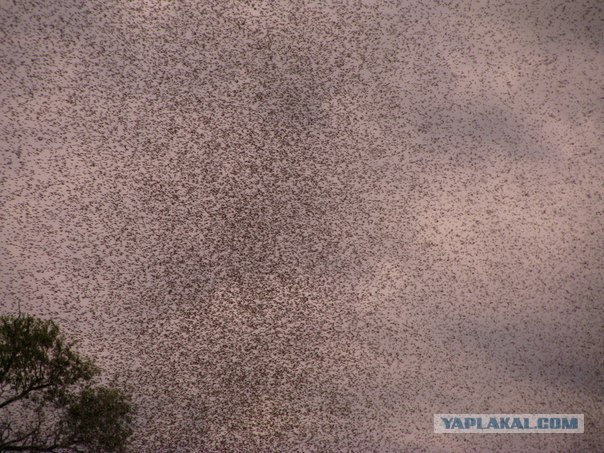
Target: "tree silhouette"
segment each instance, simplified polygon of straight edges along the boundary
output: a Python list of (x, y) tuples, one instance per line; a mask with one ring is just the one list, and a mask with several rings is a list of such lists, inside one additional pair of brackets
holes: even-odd
[(91, 359), (79, 355), (74, 349), (74, 343), (65, 341), (56, 322), (26, 316), (0, 316), (0, 451), (38, 451), (115, 452), (124, 451), (128, 439), (132, 432), (133, 406), (129, 393), (117, 387), (115, 383), (106, 386), (95, 383), (95, 378), (100, 374), (100, 370)]

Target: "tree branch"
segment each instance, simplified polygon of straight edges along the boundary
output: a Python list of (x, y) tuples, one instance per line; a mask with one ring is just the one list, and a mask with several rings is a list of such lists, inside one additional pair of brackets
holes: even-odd
[(72, 445), (65, 445), (57, 444), (55, 445), (46, 446), (38, 445), (10, 446), (6, 447), (0, 446), (0, 452), (9, 452), (24, 451), (47, 452), (55, 452), (59, 449), (67, 449), (77, 453), (84, 453), (84, 450), (80, 450)]
[(54, 452), (58, 448), (66, 448), (61, 446), (48, 446), (50, 447), (31, 445), (26, 445), (24, 446), (10, 446), (6, 447), (0, 446), (0, 451), (10, 452), (23, 451), (49, 452)]
[(14, 361), (15, 354), (13, 353), (12, 353), (9, 359), (5, 361), (4, 362), (1, 370), (0, 371), (0, 382), (2, 382), (7, 374), (10, 370)]
[(12, 448), (14, 448), (10, 445), (13, 444), (24, 441), (25, 440), (29, 437), (30, 437), (37, 432), (38, 428), (39, 427), (37, 427), (33, 429), (33, 430), (26, 434), (18, 438), (11, 440), (9, 440), (1, 444), (0, 445), (0, 451), (5, 451)]
[(31, 386), (26, 389), (22, 392), (8, 399), (1, 403), (0, 404), (0, 409), (10, 404), (23, 398), (29, 394), (30, 392), (39, 390), (50, 387), (52, 385), (49, 383), (48, 383), (36, 386)]

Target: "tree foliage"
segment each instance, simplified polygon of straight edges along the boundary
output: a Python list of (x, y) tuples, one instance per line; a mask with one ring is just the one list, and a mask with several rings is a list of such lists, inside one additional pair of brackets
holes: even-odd
[(1, 316), (0, 321), (0, 451), (43, 451), (116, 452), (123, 451), (132, 432), (133, 406), (129, 394), (115, 385), (101, 385), (94, 382), (99, 375), (101, 370), (90, 359), (80, 356), (74, 349), (74, 343), (68, 343), (62, 335), (58, 326), (52, 320), (43, 320), (30, 316)]

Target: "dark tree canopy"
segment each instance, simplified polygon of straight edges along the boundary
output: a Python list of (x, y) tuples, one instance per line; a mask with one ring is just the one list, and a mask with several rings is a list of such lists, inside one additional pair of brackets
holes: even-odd
[(67, 342), (54, 322), (25, 315), (17, 317), (5, 316), (0, 317), (0, 451), (47, 451), (116, 452), (123, 451), (132, 432), (133, 406), (129, 394), (114, 384), (108, 386), (96, 384), (94, 378), (100, 374), (100, 370), (90, 359), (80, 356), (74, 349), (74, 343)]

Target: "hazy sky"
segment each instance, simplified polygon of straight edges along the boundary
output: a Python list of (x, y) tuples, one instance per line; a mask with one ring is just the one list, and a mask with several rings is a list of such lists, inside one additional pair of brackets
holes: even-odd
[[(520, 451), (597, 451), (604, 447), (602, 401), (604, 258), (604, 11), (599, 1), (313, 1), (0, 1), (0, 312), (14, 314), (20, 301), (22, 310), (56, 319), (107, 371), (137, 385), (135, 397), (140, 407), (133, 451), (439, 451), (497, 450)], [(433, 413), (585, 413), (586, 435), (463, 436), (433, 434)]]

